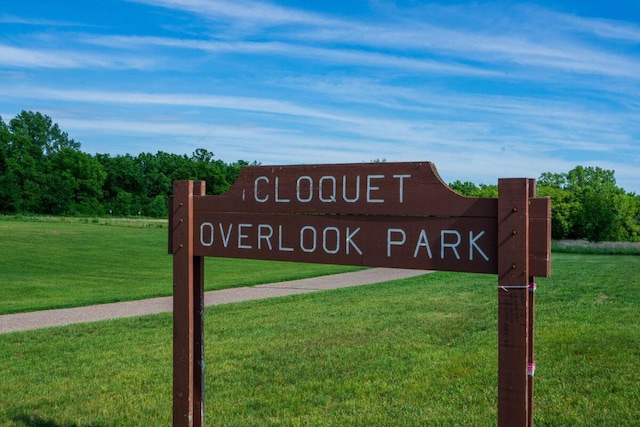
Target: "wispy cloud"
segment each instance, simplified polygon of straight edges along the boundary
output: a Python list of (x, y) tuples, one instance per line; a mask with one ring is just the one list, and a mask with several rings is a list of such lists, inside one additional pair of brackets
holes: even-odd
[(566, 30), (572, 30), (593, 35), (605, 39), (621, 40), (636, 44), (640, 42), (640, 25), (607, 19), (581, 17), (575, 15), (563, 14), (544, 9), (538, 9), (537, 13), (545, 19), (549, 19), (561, 26)]
[(343, 116), (329, 113), (295, 104), (296, 103), (271, 99), (247, 97), (236, 97), (209, 95), (191, 94), (102, 91), (60, 90), (54, 90), (42, 87), (27, 88), (22, 87), (14, 88), (0, 88), (0, 93), (6, 96), (15, 96), (30, 97), (60, 101), (86, 103), (107, 103), (122, 104), (179, 106), (200, 107), (231, 110), (237, 110), (296, 116), (300, 116), (317, 119), (327, 119), (341, 121), (347, 121)]
[(98, 54), (84, 51), (63, 49), (22, 48), (0, 44), (0, 66), (10, 67), (29, 68), (70, 69), (74, 68), (91, 69), (101, 68), (106, 69), (150, 69), (155, 63), (146, 58), (140, 58), (132, 55)]
[[(130, 0), (104, 3), (108, 18), (93, 13), (83, 22), (80, 7), (71, 16), (80, 23), (66, 22), (63, 4), (58, 15), (19, 14), (8, 7), (0, 19), (7, 31), (0, 36), (0, 97), (3, 111), (26, 108), (46, 112), (75, 138), (95, 152), (151, 151), (156, 149), (188, 151), (203, 145), (227, 159), (242, 158), (269, 163), (363, 161), (375, 158), (432, 160), (453, 179), (492, 180), (492, 173), (537, 176), (536, 170), (566, 171), (577, 164), (594, 162), (623, 172), (620, 182), (640, 181), (640, 176), (630, 165), (640, 163), (640, 26), (636, 21), (582, 16), (526, 3), (367, 2), (354, 15), (345, 12), (351, 5), (316, 1), (314, 10), (304, 3), (251, 0)], [(112, 17), (132, 14), (126, 22)]]
[(60, 27), (66, 27), (85, 26), (84, 24), (66, 21), (60, 21), (44, 19), (29, 19), (18, 16), (11, 15), (6, 13), (4, 14), (0, 14), (0, 24), (17, 24), (33, 26)]
[[(439, 110), (441, 114), (427, 118), (419, 115), (412, 118), (383, 118), (378, 111), (369, 116), (355, 114), (347, 109), (311, 108), (291, 102), (272, 99), (177, 93), (158, 93), (64, 90), (53, 90), (45, 88), (0, 88), (0, 95), (16, 97), (46, 99), (62, 102), (128, 105), (157, 105), (174, 110), (174, 119), (160, 123), (143, 120), (139, 125), (118, 129), (145, 129), (150, 133), (164, 133), (168, 126), (182, 131), (189, 127), (188, 135), (200, 134), (201, 125), (173, 125), (168, 122), (182, 120), (184, 115), (177, 115), (177, 107), (195, 107), (226, 111), (233, 110), (282, 117), (283, 123), (279, 131), (283, 132), (295, 121), (312, 126), (321, 126), (325, 135), (329, 132), (349, 134), (362, 140), (411, 144), (430, 144), (446, 150), (475, 149), (495, 150), (496, 143), (502, 142), (498, 147), (518, 145), (521, 152), (553, 152), (566, 148), (594, 152), (611, 152), (629, 147), (629, 141), (622, 131), (628, 123), (611, 116), (604, 122), (602, 113), (591, 112), (587, 109), (579, 110), (564, 102), (540, 104), (528, 99), (515, 97), (508, 99), (482, 95), (474, 96), (433, 96), (417, 101), (426, 109)], [(467, 110), (462, 119), (452, 119), (452, 112)], [(516, 137), (509, 131), (514, 127), (519, 127), (520, 135)], [(502, 117), (499, 126), (495, 120), (496, 115)], [(407, 109), (407, 106), (398, 105), (397, 109)], [(606, 139), (607, 144), (602, 144), (598, 139)], [(105, 131), (101, 126), (95, 131)]]
[[(589, 19), (551, 12), (538, 7), (513, 8), (518, 14), (512, 21), (502, 22), (496, 30), (452, 28), (448, 23), (443, 25), (436, 22), (439, 15), (420, 14), (418, 18), (408, 18), (406, 12), (397, 12), (402, 19), (381, 24), (366, 24), (301, 12), (261, 2), (239, 2), (192, 0), (186, 2), (171, 0), (138, 0), (148, 4), (187, 12), (212, 20), (229, 19), (252, 23), (273, 38), (281, 38), (282, 43), (238, 43), (226, 44), (197, 41), (173, 40), (174, 47), (181, 43), (183, 47), (218, 50), (227, 49), (255, 53), (259, 51), (336, 60), (343, 61), (348, 58), (358, 61), (361, 56), (378, 65), (395, 60), (403, 62), (398, 55), (362, 53), (358, 55), (339, 46), (358, 46), (376, 50), (391, 49), (398, 51), (412, 50), (416, 53), (441, 55), (439, 60), (431, 63), (442, 63), (464, 60), (504, 67), (505, 62), (521, 66), (532, 66), (560, 72), (595, 74), (640, 79), (640, 57), (609, 53), (596, 43), (588, 43), (571, 35), (569, 31), (579, 29), (604, 38), (615, 38), (636, 41), (640, 39), (640, 28), (632, 25), (621, 25), (602, 20)], [(536, 27), (529, 25), (525, 33), (520, 27), (523, 16), (536, 23)], [(449, 8), (466, 18), (470, 17), (469, 8)], [(325, 50), (309, 45), (319, 43), (332, 43), (332, 48)], [(284, 26), (274, 34), (268, 30), (275, 25)], [(411, 64), (420, 63), (423, 67), (430, 62), (404, 61)], [(155, 40), (159, 43), (173, 43), (166, 40)], [(299, 46), (291, 44), (294, 39)], [(473, 11), (482, 14), (482, 9)], [(379, 60), (384, 56), (389, 60)]]
[[(640, 36), (640, 29), (632, 25), (617, 26), (610, 22), (554, 13), (539, 8), (527, 9), (527, 17), (535, 22), (545, 20), (545, 27), (539, 26), (527, 34), (517, 30), (515, 22), (509, 22), (492, 31), (458, 28), (422, 20), (406, 18), (381, 24), (363, 24), (356, 21), (337, 19), (262, 2), (189, 0), (131, 0), (137, 2), (189, 13), (210, 21), (251, 22), (260, 36), (268, 35), (269, 41), (230, 39), (218, 32), (216, 38), (186, 38), (145, 36), (77, 34), (77, 40), (85, 44), (118, 49), (117, 54), (109, 57), (71, 48), (64, 50), (22, 49), (3, 45), (4, 64), (20, 66), (41, 66), (54, 68), (93, 67), (142, 69), (154, 65), (164, 69), (171, 68), (171, 52), (159, 54), (145, 49), (155, 47), (204, 51), (215, 54), (274, 55), (321, 62), (356, 66), (381, 67), (418, 72), (448, 73), (503, 78), (508, 71), (510, 78), (526, 79), (557, 78), (557, 74), (589, 74), (638, 80), (640, 76), (640, 57), (606, 50), (605, 46), (570, 36), (567, 30), (578, 28), (604, 38), (622, 38), (635, 41)], [(123, 51), (131, 53), (122, 57)]]
[(271, 3), (247, 0), (236, 0), (232, 1), (222, 0), (127, 0), (132, 2), (141, 3), (153, 6), (188, 12), (214, 20), (229, 22), (229, 20), (242, 27), (270, 27), (282, 25), (332, 25), (335, 21), (318, 14), (306, 12), (299, 9), (283, 7)]
[(427, 58), (417, 58), (413, 56), (402, 56), (402, 54), (390, 54), (352, 49), (326, 48), (280, 42), (272, 42), (216, 41), (197, 39), (185, 39), (150, 37), (107, 36), (105, 37), (87, 36), (82, 38), (83, 42), (107, 47), (125, 49), (144, 49), (150, 47), (166, 47), (180, 49), (198, 50), (211, 53), (227, 53), (249, 55), (270, 56), (277, 55), (328, 63), (374, 67), (380, 67), (413, 71), (427, 71), (439, 73), (451, 73), (459, 75), (495, 76), (504, 75), (500, 72), (449, 60), (438, 60)]

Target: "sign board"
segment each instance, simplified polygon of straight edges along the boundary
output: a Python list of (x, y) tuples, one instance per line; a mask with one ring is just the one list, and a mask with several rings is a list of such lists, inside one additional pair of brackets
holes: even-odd
[(203, 256), (211, 256), (453, 271), (497, 274), (499, 289), (499, 425), (525, 425), (517, 421), (526, 418), (528, 424), (532, 423), (533, 407), (532, 377), (526, 373), (533, 360), (533, 294), (529, 290), (534, 276), (550, 276), (550, 199), (535, 197), (535, 181), (531, 179), (500, 179), (498, 198), (471, 198), (462, 196), (449, 189), (430, 162), (406, 163), (386, 163), (286, 166), (255, 166), (243, 168), (238, 179), (225, 195), (205, 196), (204, 182), (180, 181), (174, 183), (174, 195), (170, 219), (169, 250), (174, 256), (174, 426), (202, 426), (202, 373), (198, 358), (203, 356), (202, 331)]

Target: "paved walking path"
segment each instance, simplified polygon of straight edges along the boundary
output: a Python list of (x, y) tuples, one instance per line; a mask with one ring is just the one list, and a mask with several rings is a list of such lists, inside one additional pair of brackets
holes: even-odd
[[(428, 273), (423, 270), (380, 268), (374, 268), (359, 271), (307, 279), (206, 292), (205, 301), (206, 306), (305, 293), (377, 283), (391, 280), (407, 278)], [(132, 317), (172, 311), (172, 297), (161, 297), (148, 299), (64, 309), (58, 309), (6, 315), (0, 315), (0, 333), (23, 331), (42, 328), (128, 317)]]

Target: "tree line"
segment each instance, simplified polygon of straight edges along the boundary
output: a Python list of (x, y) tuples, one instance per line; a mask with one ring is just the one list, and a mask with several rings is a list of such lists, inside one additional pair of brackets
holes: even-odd
[(229, 164), (214, 158), (214, 154), (204, 149), (197, 149), (191, 156), (172, 154), (164, 152), (120, 155), (98, 154), (94, 156), (81, 151), (81, 144), (74, 140), (47, 116), (37, 112), (23, 111), (6, 124), (0, 116), (0, 213), (25, 213), (70, 216), (128, 216), (167, 217), (168, 199), (172, 192), (172, 180), (206, 180), (208, 194), (220, 194), (226, 191), (237, 178), (241, 167), (249, 163), (241, 160)]
[[(86, 216), (127, 216), (166, 217), (168, 200), (174, 180), (206, 180), (208, 194), (223, 194), (237, 178), (241, 167), (249, 163), (243, 159), (229, 164), (214, 158), (213, 152), (199, 148), (190, 156), (162, 152), (131, 155), (88, 154), (81, 151), (81, 144), (74, 140), (47, 116), (37, 112), (23, 111), (6, 124), (0, 116), (0, 213), (21, 213)], [(584, 239), (592, 241), (640, 241), (640, 196), (626, 192), (616, 185), (614, 171), (595, 167), (578, 166), (567, 173), (542, 173), (538, 180), (538, 196), (550, 196), (552, 200), (552, 238), (557, 239)], [(455, 181), (449, 185), (454, 190), (469, 197), (497, 197), (497, 185), (476, 184), (469, 182)]]
[[(613, 170), (608, 170), (598, 167), (578, 166), (566, 173), (557, 173), (545, 172), (537, 179), (537, 196), (542, 197), (547, 196), (551, 197), (552, 215), (552, 238), (560, 240), (569, 239), (596, 241), (640, 241), (640, 195), (626, 192), (617, 186)], [(462, 194), (472, 197), (498, 197), (497, 185), (474, 184), (470, 182), (455, 181), (449, 187)]]

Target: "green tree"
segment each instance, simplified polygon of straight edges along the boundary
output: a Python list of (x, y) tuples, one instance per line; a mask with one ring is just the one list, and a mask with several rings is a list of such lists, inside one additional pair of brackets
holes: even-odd
[(469, 197), (475, 197), (475, 195), (479, 193), (479, 187), (475, 183), (468, 181), (463, 182), (459, 180), (457, 180), (449, 184), (449, 187), (456, 192), (462, 195)]
[(629, 193), (619, 195), (616, 205), (621, 219), (621, 228), (627, 233), (619, 240), (640, 241), (640, 198), (634, 194), (627, 194)]
[(552, 237), (558, 239), (568, 238), (575, 239), (586, 239), (592, 241), (617, 241), (634, 240), (638, 238), (638, 204), (634, 195), (627, 194), (616, 185), (615, 172), (598, 167), (577, 166), (565, 174), (543, 173), (538, 182), (540, 186), (539, 194), (552, 196)]
[(99, 200), (102, 196), (102, 190), (106, 177), (106, 173), (100, 163), (92, 156), (70, 147), (64, 147), (49, 156), (49, 171), (45, 188), (47, 188), (46, 195), (52, 197), (50, 212), (56, 214), (79, 214), (90, 215), (102, 213)]
[(625, 193), (617, 187), (613, 170), (606, 170), (599, 167), (588, 167), (578, 166), (567, 173), (567, 190), (574, 195), (579, 206), (575, 214), (573, 234), (587, 239), (591, 241), (623, 240), (627, 237), (622, 225), (622, 215), (619, 196)]
[(551, 223), (552, 233), (552, 238), (561, 240), (565, 239), (574, 238), (573, 234), (573, 222), (575, 219), (575, 214), (579, 206), (570, 192), (561, 187), (548, 182), (541, 178), (537, 187), (537, 195), (540, 197), (550, 196), (552, 203), (552, 219)]
[(52, 153), (58, 152), (64, 148), (71, 148), (75, 150), (80, 150), (80, 143), (68, 138), (68, 134), (61, 131), (58, 125), (53, 123), (51, 118), (38, 112), (24, 111), (24, 110), (10, 121), (10, 126), (14, 135), (22, 135), (27, 137), (31, 145), (34, 155), (46, 156)]
[(483, 184), (477, 185), (469, 181), (463, 182), (458, 180), (454, 182), (449, 184), (449, 187), (460, 194), (469, 197), (492, 198), (498, 198), (498, 189), (497, 185), (491, 185)]
[(207, 182), (207, 194), (222, 194), (229, 188), (232, 182), (228, 182), (226, 170), (229, 166), (222, 161), (213, 159), (215, 154), (205, 149), (199, 148), (193, 154), (190, 159), (193, 166), (193, 179), (203, 180)]
[(126, 216), (135, 215), (142, 210), (142, 205), (141, 201), (145, 196), (145, 183), (144, 174), (137, 159), (129, 154), (112, 157), (107, 154), (100, 154), (95, 157), (107, 173), (103, 187), (103, 206), (105, 211), (117, 216)]
[(15, 175), (15, 160), (10, 155), (12, 136), (8, 127), (0, 115), (0, 212), (16, 212), (20, 197), (18, 181)]
[(3, 200), (0, 209), (4, 211), (55, 214), (67, 214), (79, 211), (93, 212), (98, 206), (98, 201), (104, 179), (104, 171), (90, 156), (81, 152), (79, 143), (68, 137), (48, 116), (28, 111), (23, 111), (7, 124), (0, 125), (0, 158), (0, 182), (3, 188), (1, 195)]
[(108, 154), (99, 154), (94, 157), (81, 151), (79, 143), (70, 138), (47, 116), (37, 112), (23, 111), (7, 124), (0, 118), (0, 212), (42, 213), (63, 215), (72, 214), (88, 215), (109, 213), (126, 216), (141, 214), (148, 216), (166, 216), (168, 199), (172, 192), (172, 181), (177, 180), (203, 180), (207, 182), (208, 194), (220, 194), (226, 191), (237, 178), (241, 167), (248, 164), (245, 160), (229, 164), (215, 158), (213, 153), (203, 148), (197, 148), (191, 156), (160, 152), (156, 154), (144, 153), (134, 156), (129, 154), (112, 157)]
[(44, 180), (45, 161), (44, 154), (41, 148), (30, 139), (29, 133), (20, 127), (20, 122), (13, 118), (9, 123), (10, 139), (7, 149), (8, 164), (20, 197), (15, 201), (15, 210), (19, 212), (39, 212), (41, 205), (41, 190)]

